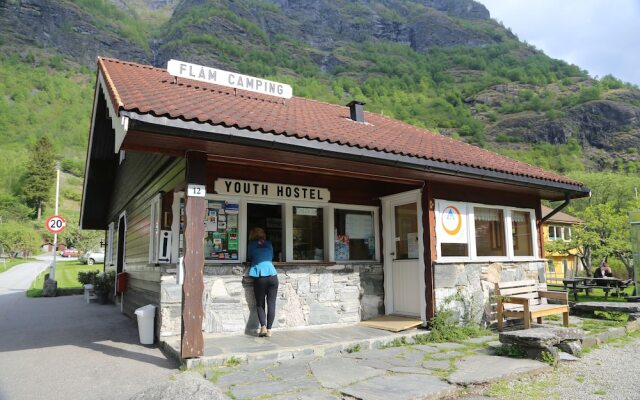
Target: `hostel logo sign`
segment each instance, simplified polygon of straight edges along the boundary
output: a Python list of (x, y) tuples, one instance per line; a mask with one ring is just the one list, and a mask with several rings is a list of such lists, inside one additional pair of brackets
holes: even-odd
[(460, 231), (462, 226), (462, 217), (459, 210), (453, 206), (448, 206), (443, 210), (442, 221), (442, 226), (446, 233), (453, 236), (457, 235)]
[(438, 214), (437, 215), (438, 219), (437, 224), (437, 234), (441, 243), (467, 243), (467, 222), (466, 224), (467, 215), (466, 204), (462, 203), (457, 203), (440, 200), (436, 200)]
[(171, 59), (167, 65), (167, 72), (174, 76), (200, 81), (253, 92), (288, 99), (292, 97), (292, 87), (289, 85), (255, 77), (240, 74), (185, 62)]

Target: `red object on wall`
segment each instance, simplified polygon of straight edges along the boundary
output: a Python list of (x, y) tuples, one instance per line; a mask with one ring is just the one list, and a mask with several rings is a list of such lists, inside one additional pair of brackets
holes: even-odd
[(126, 291), (127, 289), (128, 277), (128, 273), (124, 272), (122, 272), (117, 274), (116, 281), (116, 292), (118, 293), (122, 293)]

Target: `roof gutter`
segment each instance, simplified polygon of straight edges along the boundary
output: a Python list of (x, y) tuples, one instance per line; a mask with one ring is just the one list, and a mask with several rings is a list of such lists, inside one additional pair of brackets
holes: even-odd
[(328, 153), (356, 161), (373, 161), (384, 164), (443, 174), (532, 187), (564, 192), (565, 198), (574, 197), (586, 197), (590, 195), (590, 190), (585, 187), (559, 182), (456, 164), (440, 161), (343, 145), (337, 143), (333, 143), (249, 130), (201, 123), (137, 113), (129, 111), (121, 111), (119, 115), (128, 117), (131, 122), (129, 129), (144, 129), (147, 124), (154, 125), (153, 129), (146, 129), (160, 133), (170, 133), (157, 130), (157, 125), (182, 130), (184, 132), (176, 132), (172, 130), (171, 134), (179, 134), (183, 136), (201, 138), (211, 140), (211, 134), (217, 135), (226, 142), (246, 145), (251, 144), (255, 146), (257, 142), (262, 142), (262, 147), (276, 148), (286, 150), (302, 150), (311, 154)]
[(565, 197), (564, 202), (554, 209), (551, 212), (541, 219), (541, 223), (543, 223), (550, 219), (552, 217), (559, 212), (569, 204), (570, 200), (568, 193), (565, 193)]

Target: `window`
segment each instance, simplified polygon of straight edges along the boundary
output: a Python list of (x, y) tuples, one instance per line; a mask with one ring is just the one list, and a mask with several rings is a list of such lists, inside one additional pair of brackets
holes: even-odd
[(438, 201), (438, 212), (439, 218), (437, 222), (437, 235), (440, 241), (440, 254), (444, 257), (465, 257), (469, 256), (469, 250), (467, 228), (467, 207), (465, 203), (442, 202)]
[(549, 273), (554, 273), (556, 272), (555, 267), (554, 261), (552, 260), (548, 260), (547, 263), (547, 268)]
[(374, 212), (370, 211), (347, 210), (343, 209), (334, 209), (334, 237), (335, 260), (338, 261), (361, 260), (374, 260), (376, 255), (375, 248)]
[(156, 264), (158, 263), (158, 250), (160, 239), (160, 229), (161, 207), (161, 194), (157, 194), (151, 201), (150, 206), (150, 218), (149, 233), (150, 237), (149, 254), (149, 263)]
[(204, 260), (238, 260), (238, 225), (239, 203), (232, 201), (207, 200), (207, 207), (205, 217)]
[[(205, 260), (239, 260), (238, 252), (239, 244), (238, 232), (239, 202), (235, 201), (227, 201), (207, 199), (207, 204), (204, 223), (205, 233), (203, 248)], [(177, 227), (178, 235), (178, 243), (174, 244), (173, 248), (173, 252), (177, 252), (177, 256), (184, 256), (185, 201), (181, 194), (176, 194), (180, 198), (175, 200), (173, 204), (179, 204), (179, 222), (179, 227), (173, 226), (174, 234)], [(172, 260), (176, 261), (177, 257)]]
[[(272, 242), (274, 249), (274, 262), (338, 262), (379, 260), (379, 211), (377, 207), (368, 206), (313, 202), (304, 203), (300, 201), (290, 202), (239, 197), (233, 201), (218, 194), (207, 194), (205, 198), (207, 202), (204, 251), (206, 264), (240, 262), (246, 259), (249, 231), (256, 226), (264, 228), (268, 240)], [(184, 252), (185, 193), (181, 192), (174, 192), (173, 210), (171, 246), (171, 262), (177, 262)]]
[(114, 226), (115, 226), (114, 222), (111, 222), (108, 226), (107, 240), (105, 252), (105, 264), (108, 265), (113, 265), (113, 246), (114, 230)]
[(525, 211), (514, 211), (511, 212), (512, 231), (513, 241), (513, 248), (514, 256), (533, 256), (532, 234), (530, 213)]
[(324, 260), (324, 235), (323, 208), (301, 207), (293, 206), (293, 260)]
[(475, 236), (476, 244), (476, 253), (478, 257), (501, 256), (506, 256), (504, 220), (504, 214), (502, 209), (497, 209), (478, 207), (474, 207)]
[(259, 204), (249, 203), (247, 206), (247, 246), (249, 241), (248, 237), (250, 232), (255, 227), (261, 227), (265, 232), (267, 240), (271, 241), (274, 253), (274, 261), (284, 261), (284, 251), (283, 218), (283, 208), (281, 204)]
[[(435, 204), (436, 230), (436, 242), (438, 259), (442, 261), (461, 261), (490, 258), (497, 258), (505, 260), (536, 257), (537, 241), (534, 209), (519, 209), (510, 207), (436, 200)], [(554, 234), (556, 230), (550, 229), (550, 235)]]
[(571, 227), (567, 226), (563, 227), (563, 240), (566, 241), (570, 241), (572, 238)]
[(560, 227), (551, 225), (548, 228), (548, 237), (550, 241), (561, 240), (562, 238), (562, 231)]

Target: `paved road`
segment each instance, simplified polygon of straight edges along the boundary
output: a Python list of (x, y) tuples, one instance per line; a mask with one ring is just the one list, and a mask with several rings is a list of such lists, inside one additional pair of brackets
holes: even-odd
[(47, 268), (49, 264), (46, 262), (31, 262), (17, 265), (7, 271), (0, 273), (0, 295), (10, 293), (23, 292), (28, 289), (34, 280), (39, 274), (42, 271)]
[(82, 296), (71, 296), (51, 298), (26, 298), (24, 291), (34, 278), (48, 264), (30, 263), (25, 266), (17, 266), (0, 275), (0, 400), (44, 399), (48, 400), (105, 399), (128, 398), (147, 387), (165, 382), (177, 372), (175, 365), (166, 359), (158, 349), (139, 345), (136, 322), (122, 315), (116, 306), (89, 304), (85, 303)]

